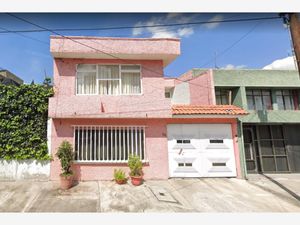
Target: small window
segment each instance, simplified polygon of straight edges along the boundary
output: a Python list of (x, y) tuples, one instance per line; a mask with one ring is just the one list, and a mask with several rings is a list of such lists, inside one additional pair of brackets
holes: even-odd
[(181, 167), (192, 167), (192, 163), (178, 163), (178, 166)]
[(231, 96), (232, 92), (231, 90), (223, 89), (217, 89), (215, 90), (216, 104), (219, 105), (226, 105), (231, 104)]
[(177, 144), (190, 144), (191, 142), (191, 140), (185, 139), (179, 139), (181, 140), (177, 140)]
[(221, 144), (225, 142), (221, 139), (210, 139), (210, 143), (215, 144)]
[(165, 98), (171, 98), (171, 93), (168, 91), (166, 91), (165, 94)]
[(165, 89), (165, 98), (172, 98), (173, 94), (173, 88), (168, 88), (170, 87), (166, 88)]
[(222, 166), (226, 166), (226, 163), (224, 162), (216, 162), (212, 163), (212, 166), (217, 167)]

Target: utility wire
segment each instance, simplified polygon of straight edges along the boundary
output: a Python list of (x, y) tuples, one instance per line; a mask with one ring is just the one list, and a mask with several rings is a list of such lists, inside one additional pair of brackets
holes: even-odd
[(209, 64), (213, 61), (215, 60), (215, 58), (225, 54), (226, 53), (240, 42), (244, 39), (251, 33), (261, 24), (264, 22), (262, 21), (263, 22), (259, 22), (252, 27), (249, 31), (242, 36), (236, 41), (228, 47), (222, 51), (213, 58), (209, 60), (205, 63), (200, 66), (200, 68), (202, 68)]
[[(66, 31), (90, 31), (97, 30), (95, 31), (106, 30), (119, 30), (123, 29), (144, 28), (149, 28), (162, 27), (183, 26), (187, 26), (199, 25), (217, 23), (225, 23), (242, 22), (253, 21), (270, 20), (281, 19), (281, 17), (279, 16), (274, 16), (272, 17), (263, 17), (255, 18), (233, 19), (223, 20), (207, 21), (203, 21), (191, 22), (181, 23), (161, 24), (149, 25), (127, 26), (110, 27), (82, 28), (54, 28), (49, 31), (51, 29), (44, 28), (40, 26), (37, 26), (41, 29), (20, 30), (6, 31), (0, 31), (0, 33), (20, 33), (41, 32), (45, 32)], [(8, 13), (7, 14), (12, 16), (12, 14)], [(13, 16), (16, 17), (17, 19), (17, 16)]]
[[(73, 39), (73, 38), (63, 35), (57, 32), (32, 22), (27, 20), (23, 18), (10, 13), (6, 13), (9, 15), (17, 19), (32, 25), (46, 30), (59, 36), (69, 40), (73, 42), (81, 45), (101, 53), (109, 56), (113, 58), (121, 60), (126, 63), (130, 62), (130, 61), (120, 58), (104, 51), (93, 47), (84, 43), (81, 42)], [(144, 69), (157, 74), (164, 76), (164, 74), (158, 72), (150, 68), (143, 66)], [(212, 87), (202, 86), (204, 85), (192, 84), (203, 88), (210, 88)], [(187, 81), (179, 79), (180, 78), (173, 78), (182, 82), (187, 82)], [(108, 48), (106, 45), (105, 48)], [(97, 44), (101, 44), (97, 42)]]
[[(100, 50), (91, 46), (81, 42), (73, 39), (73, 38), (63, 35), (53, 30), (42, 26), (27, 20), (23, 18), (10, 13), (6, 13), (9, 15), (17, 19), (37, 27), (41, 29), (46, 30), (59, 36), (69, 40), (73, 42), (89, 48), (101, 53), (109, 56), (113, 58), (128, 62), (128, 59), (127, 61), (123, 59), (106, 52), (102, 50)], [(219, 55), (223, 55), (224, 54), (236, 45), (250, 34), (260, 23), (258, 23), (245, 34), (230, 46), (221, 52)], [(158, 72), (150, 68), (143, 66), (143, 68), (151, 72), (164, 76), (164, 74)], [(201, 85), (193, 83), (189, 83), (192, 85), (198, 86), (204, 88), (210, 89), (211, 87)], [(195, 77), (188, 80), (182, 80), (178, 78), (173, 78), (175, 79), (182, 82), (187, 82), (191, 80), (197, 78)], [(201, 68), (209, 63), (210, 63), (211, 59), (210, 61), (206, 63), (199, 68)], [(281, 18), (279, 17), (272, 17), (274, 19), (275, 18)], [(97, 42), (95, 43), (99, 44), (103, 46), (103, 45)], [(107, 48), (109, 47), (105, 46), (103, 47)], [(270, 17), (268, 17), (268, 18), (272, 18)]]
[[(2, 27), (0, 27), (0, 29), (1, 29), (9, 33), (15, 33), (15, 34), (23, 37), (27, 39), (29, 39), (40, 42), (40, 43), (45, 44), (48, 46), (49, 46), (49, 43), (35, 38), (31, 37), (27, 35), (25, 35), (21, 33), (15, 32)], [(1, 30), (0, 32), (1, 34)]]

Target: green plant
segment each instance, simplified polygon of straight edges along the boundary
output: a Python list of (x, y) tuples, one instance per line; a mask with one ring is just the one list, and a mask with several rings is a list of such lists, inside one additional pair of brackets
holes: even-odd
[(10, 160), (14, 159), (21, 160), (30, 159), (45, 160), (49, 160), (50, 158), (47, 147), (47, 131), (48, 109), (48, 100), (53, 94), (53, 89), (45, 86), (36, 84), (32, 85), (28, 85), (24, 84), (19, 86), (9, 85), (4, 85), (0, 84), (0, 159)]
[(141, 176), (143, 175), (142, 166), (142, 161), (140, 159), (138, 155), (130, 155), (128, 161), (128, 165), (130, 169), (130, 176)]
[(74, 157), (72, 145), (67, 141), (63, 141), (59, 147), (57, 152), (56, 155), (59, 159), (61, 163), (62, 171), (61, 175), (66, 176), (72, 175), (73, 173), (71, 170), (71, 166), (73, 161), (73, 157)]
[(125, 172), (121, 169), (115, 169), (114, 172), (114, 179), (117, 181), (122, 181), (126, 180), (126, 176)]

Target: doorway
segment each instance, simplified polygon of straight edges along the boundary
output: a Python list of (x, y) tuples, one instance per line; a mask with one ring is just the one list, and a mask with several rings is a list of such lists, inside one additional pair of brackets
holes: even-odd
[(247, 171), (251, 173), (252, 172), (265, 173), (275, 173), (290, 172), (290, 168), (287, 150), (286, 139), (284, 138), (283, 125), (246, 125), (243, 127), (244, 143), (244, 148), (246, 161)]

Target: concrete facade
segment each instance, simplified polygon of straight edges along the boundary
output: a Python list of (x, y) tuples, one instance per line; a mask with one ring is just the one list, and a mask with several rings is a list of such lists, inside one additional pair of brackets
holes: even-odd
[[(285, 133), (287, 141), (286, 148), (289, 155), (291, 151), (295, 151), (289, 160), (291, 161), (300, 156), (297, 152), (300, 151), (298, 147), (296, 141), (300, 136), (297, 138), (294, 133), (292, 134), (289, 125), (294, 126), (293, 129), (297, 130), (296, 126), (300, 125), (299, 97), (300, 83), (299, 75), (297, 71), (277, 70), (212, 70), (214, 86), (214, 89), (232, 90), (232, 104), (247, 110), (250, 113), (246, 116), (239, 118), (238, 129), (238, 144), (239, 146), (244, 177), (247, 175), (245, 156), (243, 128), (247, 125), (251, 125), (255, 126), (262, 125), (267, 125), (271, 126), (276, 125), (282, 125)], [(249, 110), (247, 102), (246, 91), (249, 89), (265, 89), (270, 91), (271, 95), (272, 109), (268, 110)], [(279, 110), (276, 95), (276, 90), (295, 90), (297, 94), (294, 95), (295, 105), (295, 109), (291, 110)], [(209, 71), (208, 69), (194, 69), (190, 71), (193, 77), (201, 77), (202, 74)], [(296, 166), (292, 166), (297, 172)]]
[[(49, 99), (49, 117), (52, 121), (49, 126), (51, 153), (54, 159), (51, 163), (51, 180), (58, 180), (60, 172), (60, 163), (55, 155), (58, 147), (63, 140), (67, 140), (75, 146), (75, 135), (74, 126), (113, 126), (119, 126), (140, 125), (145, 126), (145, 153), (148, 159), (144, 164), (145, 179), (167, 179), (169, 175), (168, 167), (167, 124), (174, 123), (182, 124), (187, 123), (223, 123), (230, 124), (232, 131), (229, 135), (232, 137), (236, 164), (237, 176), (241, 177), (238, 147), (236, 143), (237, 123), (236, 116), (219, 115), (202, 117), (198, 114), (193, 118), (184, 117), (177, 119), (172, 116), (172, 104), (214, 105), (214, 89), (211, 71), (205, 73), (195, 81), (190, 80), (192, 74), (186, 74), (179, 79), (163, 78), (163, 68), (180, 54), (180, 43), (178, 39), (146, 39), (70, 37), (92, 47), (88, 48), (82, 45), (74, 43), (69, 38), (51, 37), (51, 52), (54, 58), (54, 86), (55, 92), (54, 97)], [(76, 95), (76, 69), (78, 64), (90, 64), (107, 65), (124, 64), (141, 65), (141, 94), (133, 95)], [(113, 172), (115, 168), (123, 168), (128, 171), (126, 163), (84, 162), (75, 162), (73, 168), (76, 180), (109, 180), (113, 178)], [(165, 89), (174, 89), (173, 98), (165, 98)], [(204, 85), (209, 88), (198, 88), (198, 84)], [(113, 57), (103, 53), (103, 51), (113, 54)], [(92, 48), (102, 48), (98, 52)]]

